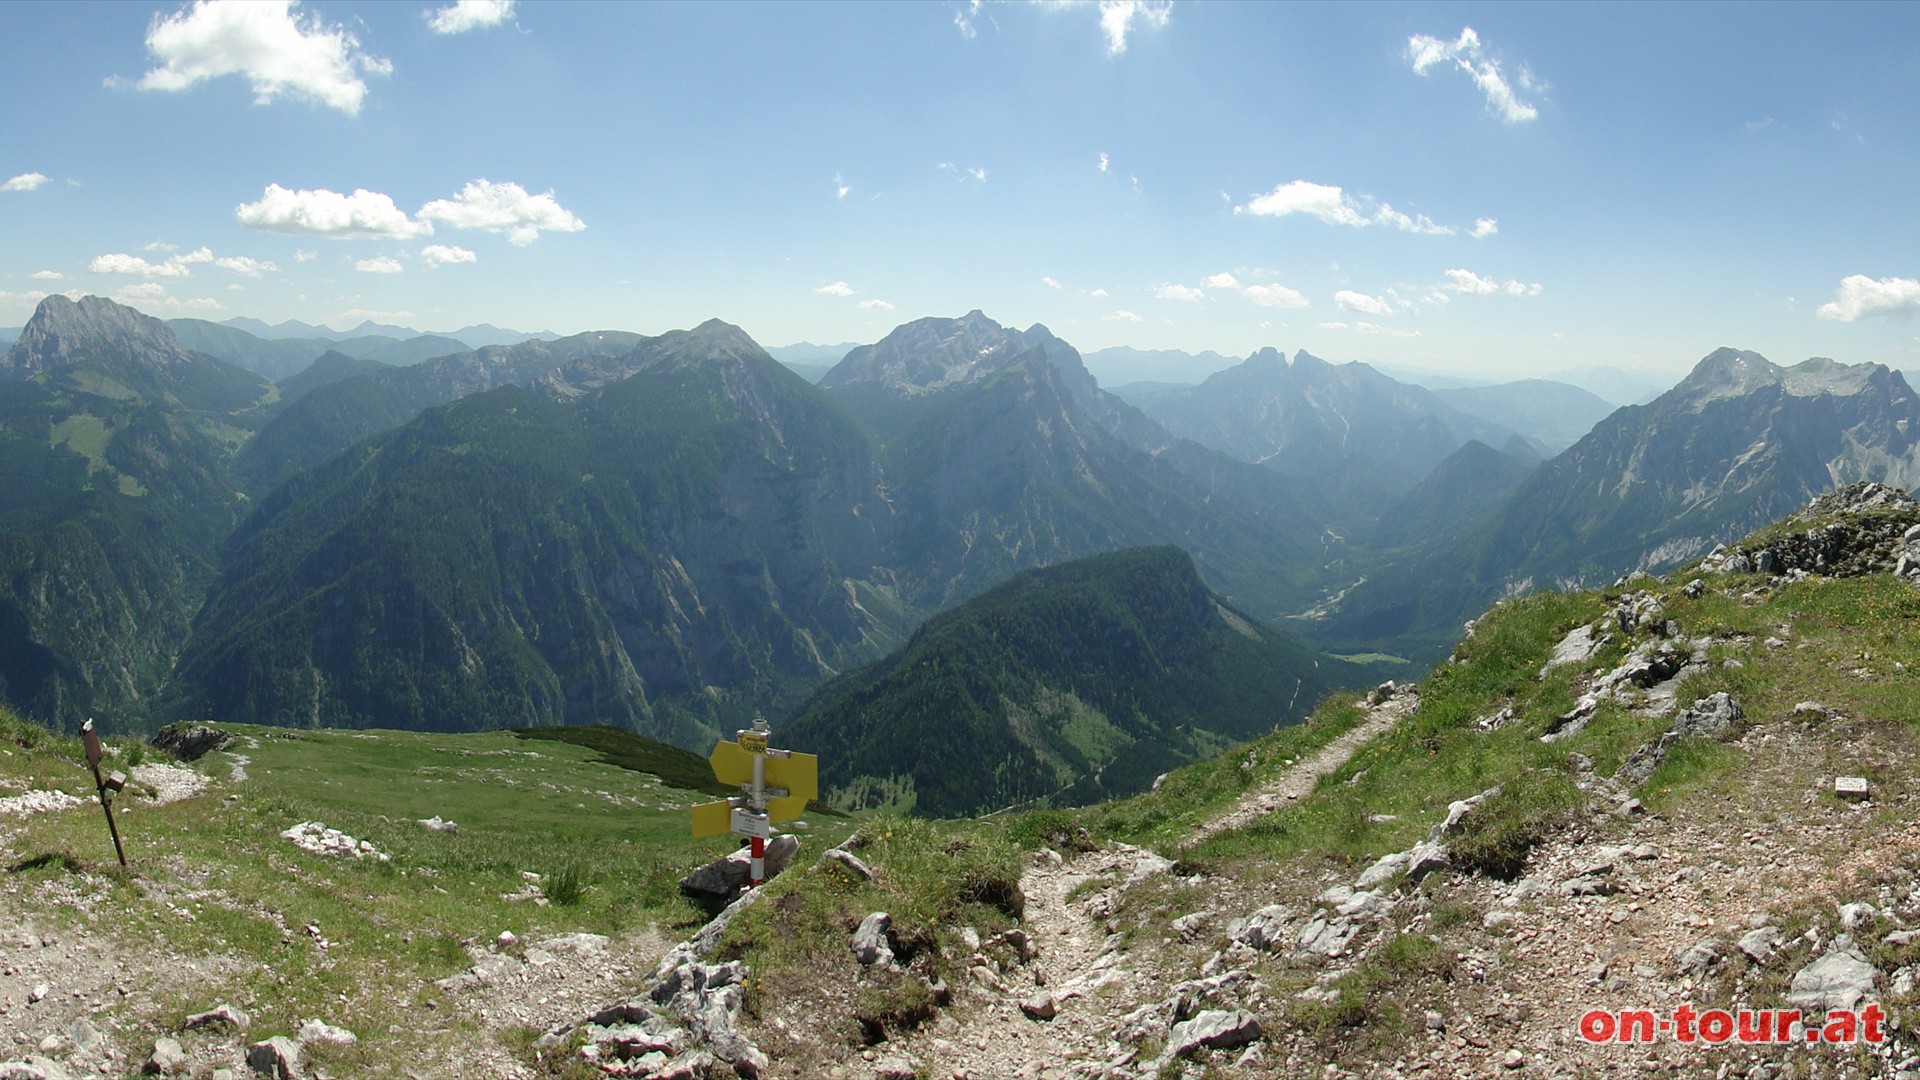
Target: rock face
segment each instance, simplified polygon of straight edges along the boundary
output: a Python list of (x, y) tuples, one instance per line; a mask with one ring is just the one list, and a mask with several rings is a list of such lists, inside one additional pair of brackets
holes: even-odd
[(1851, 938), (1843, 935), (1835, 940), (1825, 954), (1796, 973), (1787, 995), (1788, 1002), (1810, 1013), (1819, 1014), (1832, 1009), (1852, 1009), (1873, 992), (1878, 972), (1855, 945)]
[(44, 371), (92, 360), (107, 359), (152, 368), (163, 368), (187, 362), (190, 356), (163, 322), (125, 306), (92, 295), (76, 301), (56, 294), (43, 300), (16, 342), (0, 361), (0, 382), (27, 379)]
[(1622, 765), (1615, 776), (1616, 781), (1629, 787), (1643, 783), (1658, 769), (1675, 743), (1686, 738), (1713, 738), (1722, 735), (1744, 718), (1744, 709), (1723, 690), (1699, 700), (1679, 713), (1668, 730), (1658, 739), (1644, 744), (1635, 750)]

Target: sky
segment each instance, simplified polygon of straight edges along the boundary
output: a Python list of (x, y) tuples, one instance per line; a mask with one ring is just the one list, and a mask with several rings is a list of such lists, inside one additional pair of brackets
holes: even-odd
[(1009, 326), (1042, 323), (1083, 351), (1118, 345), (1246, 355), (1263, 346), (1492, 379), (1604, 365), (1676, 376), (1720, 345), (1754, 349), (1783, 364), (1814, 356), (1920, 367), (1920, 5), (1261, 4), (1188, 2), (660, 3), (309, 3), (0, 3), (0, 280), (0, 326), (20, 325), (46, 293), (109, 295), (163, 317), (294, 319), (346, 328), (368, 318), (436, 331), (482, 322), (525, 330), (660, 332), (722, 317), (766, 344), (872, 342), (903, 321), (979, 309)]

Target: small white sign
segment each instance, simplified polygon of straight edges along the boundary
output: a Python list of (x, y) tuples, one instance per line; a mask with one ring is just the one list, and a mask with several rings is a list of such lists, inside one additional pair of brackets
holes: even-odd
[(1835, 778), (1834, 785), (1834, 792), (1837, 797), (1848, 799), (1866, 799), (1868, 795), (1868, 780), (1863, 777), (1847, 777), (1843, 776)]
[(770, 823), (766, 815), (735, 807), (731, 812), (731, 831), (736, 834), (767, 839), (772, 836)]

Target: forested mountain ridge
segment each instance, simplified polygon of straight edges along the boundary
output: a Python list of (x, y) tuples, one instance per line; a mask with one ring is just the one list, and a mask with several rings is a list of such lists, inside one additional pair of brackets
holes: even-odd
[(1162, 772), (1303, 717), (1332, 689), (1365, 680), (1362, 670), (1315, 653), (1236, 611), (1204, 585), (1187, 555), (1175, 546), (1162, 546), (1107, 553), (1025, 572), (927, 621), (904, 647), (879, 661), (826, 683), (781, 730), (787, 743), (821, 754), (829, 796), (848, 806), (891, 804), (936, 817), (971, 814), (1041, 798), (1067, 806), (1143, 790)]

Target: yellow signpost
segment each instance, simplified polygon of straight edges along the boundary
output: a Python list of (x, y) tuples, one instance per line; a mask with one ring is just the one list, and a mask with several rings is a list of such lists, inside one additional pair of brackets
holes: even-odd
[(693, 835), (697, 838), (732, 833), (750, 836), (753, 886), (762, 884), (765, 840), (771, 836), (771, 823), (797, 819), (818, 792), (818, 758), (814, 755), (771, 748), (765, 719), (756, 719), (752, 728), (739, 730), (736, 741), (719, 741), (708, 759), (720, 783), (740, 786), (744, 794), (722, 801), (699, 804), (692, 808)]

